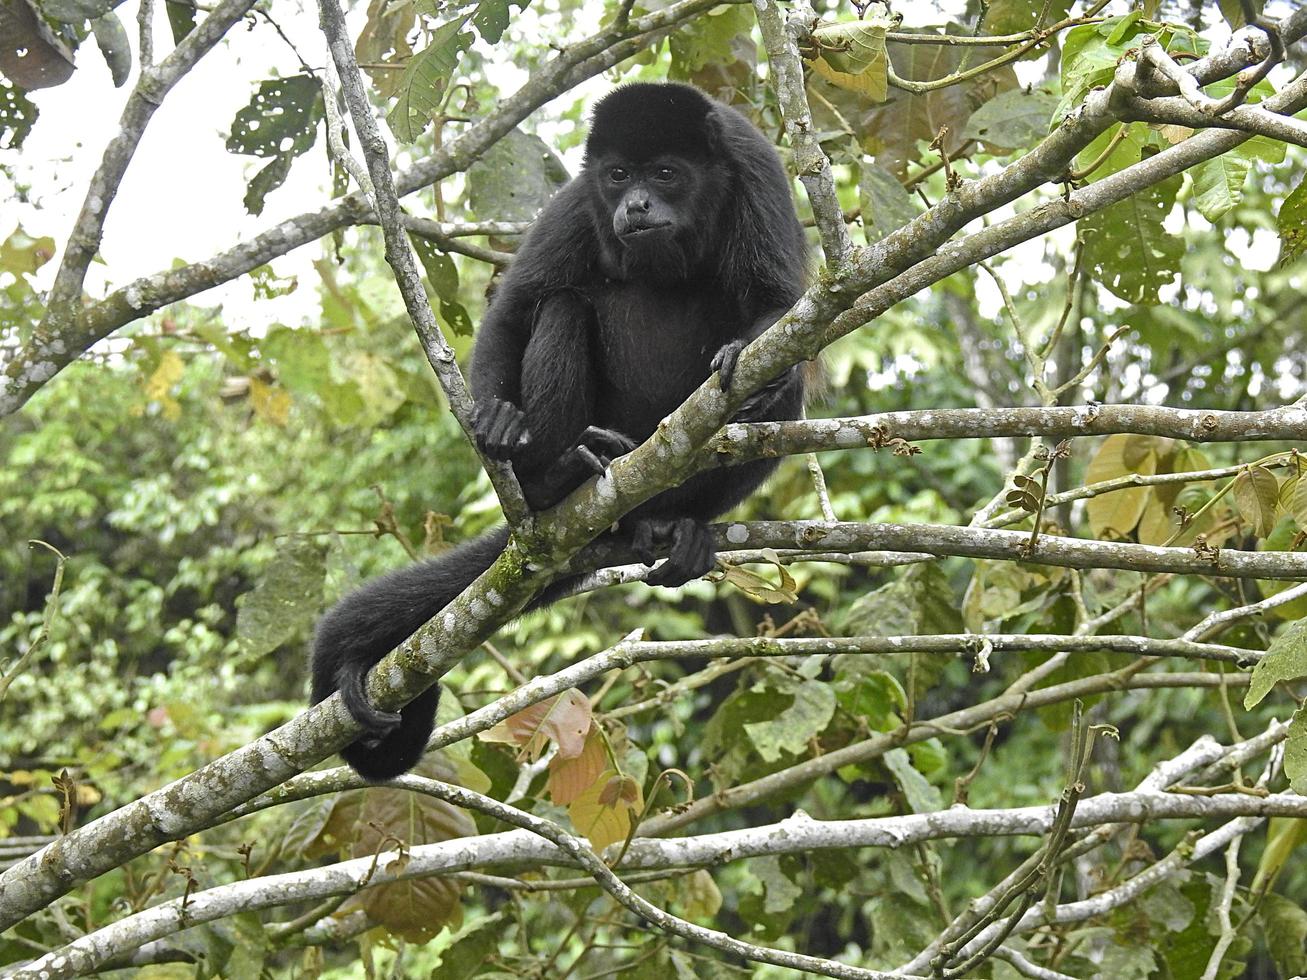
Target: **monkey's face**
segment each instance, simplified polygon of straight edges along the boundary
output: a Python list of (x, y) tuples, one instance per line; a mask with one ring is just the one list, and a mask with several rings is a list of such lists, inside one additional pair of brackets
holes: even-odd
[(620, 263), (626, 274), (662, 280), (682, 279), (694, 274), (705, 259), (705, 246), (713, 237), (714, 220), (720, 209), (724, 182), (708, 163), (668, 153), (647, 159), (630, 159), (611, 154), (591, 163), (590, 172), (598, 203), (596, 222), (606, 217), (620, 251)]

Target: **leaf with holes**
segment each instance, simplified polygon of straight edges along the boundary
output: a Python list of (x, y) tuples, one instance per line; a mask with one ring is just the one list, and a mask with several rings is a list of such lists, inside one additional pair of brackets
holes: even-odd
[(271, 160), (251, 181), (244, 200), (247, 211), (252, 214), (261, 214), (266, 196), (284, 182), (293, 159), (306, 152), (314, 145), (319, 121), (323, 118), (324, 110), (320, 85), (316, 78), (306, 73), (279, 79), (267, 79), (260, 83), (249, 103), (238, 112), (233, 120), (226, 147), (229, 152), (267, 158)]
[(1095, 279), (1120, 298), (1128, 302), (1153, 305), (1159, 302), (1158, 289), (1171, 283), (1178, 274), (1186, 247), (1183, 239), (1166, 231), (1164, 221), (1174, 205), (1182, 179), (1179, 175), (1139, 190), (1128, 198), (1085, 218), (1081, 223), (1085, 265)]

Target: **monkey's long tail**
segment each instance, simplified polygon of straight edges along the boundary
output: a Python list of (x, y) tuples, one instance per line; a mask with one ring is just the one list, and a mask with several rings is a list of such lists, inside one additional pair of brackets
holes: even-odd
[[(311, 703), (319, 703), (339, 688), (351, 713), (360, 719), (375, 711), (366, 700), (366, 674), (380, 660), (446, 606), (492, 564), (507, 544), (508, 528), (500, 526), (438, 557), (415, 563), (368, 582), (333, 606), (318, 623), (311, 660), (312, 684)], [(380, 739), (360, 739), (340, 752), (345, 761), (367, 780), (381, 780), (400, 775), (417, 764), (432, 730), (441, 691), (435, 684), (401, 709), (399, 725)]]

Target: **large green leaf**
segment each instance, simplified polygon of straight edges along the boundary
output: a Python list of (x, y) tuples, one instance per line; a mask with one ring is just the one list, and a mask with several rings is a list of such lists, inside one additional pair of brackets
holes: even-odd
[(391, 129), (400, 140), (410, 142), (416, 140), (431, 122), (433, 116), (439, 108), (461, 55), (471, 44), (473, 35), (463, 31), (468, 15), (447, 22), (435, 30), (427, 47), (413, 56), (406, 65), (396, 94), (395, 104), (386, 117)]
[(325, 115), (320, 84), (314, 76), (305, 73), (285, 78), (267, 79), (260, 83), (249, 103), (235, 115), (226, 145), (229, 152), (270, 158), (270, 162), (251, 180), (244, 203), (250, 214), (262, 213), (266, 195), (284, 183), (293, 159), (309, 150), (314, 145), (318, 123)]
[(1141, 189), (1125, 199), (1084, 219), (1080, 225), (1084, 250), (1084, 260), (1093, 277), (1118, 297), (1128, 302), (1152, 304), (1158, 302), (1158, 291), (1178, 274), (1186, 245), (1180, 236), (1171, 234), (1164, 228), (1164, 221), (1174, 204), (1182, 179), (1176, 176)]

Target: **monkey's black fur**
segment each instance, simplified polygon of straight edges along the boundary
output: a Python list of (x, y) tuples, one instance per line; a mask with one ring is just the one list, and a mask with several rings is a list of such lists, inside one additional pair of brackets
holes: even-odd
[[(582, 172), (558, 192), (536, 221), (494, 296), (478, 334), (471, 371), (477, 441), (490, 457), (510, 459), (532, 509), (545, 510), (638, 443), (715, 370), (727, 388), (741, 350), (795, 302), (802, 290), (806, 261), (804, 235), (794, 213), (790, 185), (772, 145), (745, 117), (686, 85), (634, 84), (618, 88), (595, 105)], [(395, 777), (415, 765), (431, 732), (440, 689), (435, 685), (396, 714), (376, 710), (364, 691), (368, 670), (439, 611), (490, 566), (508, 540), (502, 527), (439, 556), (371, 581), (333, 607), (318, 625), (312, 662), (314, 704), (339, 689), (349, 712), (371, 732), (341, 754), (367, 780)], [(709, 571), (716, 556), (704, 523), (741, 502), (772, 471), (773, 461), (755, 461), (695, 476), (639, 506), (621, 522), (641, 560), (652, 565), (658, 545), (668, 546), (668, 561), (648, 577), (653, 584), (680, 585)], [(743, 420), (786, 420), (802, 415), (802, 373), (793, 369), (750, 398), (736, 418)], [(551, 601), (566, 588), (556, 584), (533, 600), (532, 609)]]

